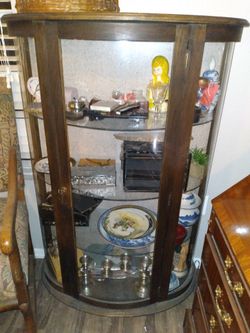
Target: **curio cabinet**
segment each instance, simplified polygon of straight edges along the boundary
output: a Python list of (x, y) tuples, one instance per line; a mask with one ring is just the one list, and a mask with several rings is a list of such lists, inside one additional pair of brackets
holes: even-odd
[[(225, 84), (234, 42), (240, 41), (243, 28), (249, 24), (243, 19), (195, 16), (121, 13), (33, 14), (9, 14), (4, 18), (10, 35), (22, 38), (25, 42), (27, 80), (34, 100), (25, 107), (29, 120), (30, 144), (37, 188), (38, 205), (46, 252), (44, 279), (52, 291), (71, 304), (81, 304), (86, 310), (107, 313), (113, 312), (141, 314), (159, 311), (180, 302), (193, 290), (196, 273), (192, 258), (201, 212), (210, 152), (221, 111), (220, 107), (225, 91)], [(161, 83), (154, 82), (155, 68), (152, 60), (167, 59), (166, 90), (161, 98)], [(158, 70), (165, 71), (160, 61)]]

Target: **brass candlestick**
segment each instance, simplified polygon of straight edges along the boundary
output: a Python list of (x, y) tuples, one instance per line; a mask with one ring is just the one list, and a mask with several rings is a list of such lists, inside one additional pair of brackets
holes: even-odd
[(148, 272), (140, 271), (139, 276), (139, 278), (137, 284), (137, 294), (139, 298), (145, 298), (149, 296), (149, 279)]
[(144, 272), (147, 272), (148, 271), (150, 266), (152, 262), (152, 259), (148, 256), (145, 255), (142, 260), (141, 265), (141, 266), (140, 270)]
[(124, 273), (128, 273), (131, 269), (131, 258), (125, 251), (125, 253), (121, 255), (120, 260), (120, 268)]
[(102, 267), (102, 273), (104, 278), (109, 278), (111, 274), (112, 273), (111, 268), (113, 266), (113, 262), (110, 259), (106, 258), (105, 259), (103, 262)]
[(79, 270), (79, 273), (83, 290), (83, 293), (88, 296), (89, 294), (90, 296), (90, 289), (89, 287), (91, 283), (91, 272), (90, 265), (92, 261), (92, 260), (88, 255), (84, 254), (80, 259), (80, 263), (82, 264)]

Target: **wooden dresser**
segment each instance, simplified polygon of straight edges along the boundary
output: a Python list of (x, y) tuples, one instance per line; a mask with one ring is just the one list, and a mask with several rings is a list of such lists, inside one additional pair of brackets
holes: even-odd
[(233, 333), (250, 332), (250, 175), (217, 197), (211, 202), (213, 206), (209, 228), (206, 237), (202, 257), (202, 262), (199, 276), (197, 289), (195, 295), (192, 309), (186, 310), (184, 325), (184, 333), (190, 333), (195, 332), (199, 333), (212, 332), (229, 332)]

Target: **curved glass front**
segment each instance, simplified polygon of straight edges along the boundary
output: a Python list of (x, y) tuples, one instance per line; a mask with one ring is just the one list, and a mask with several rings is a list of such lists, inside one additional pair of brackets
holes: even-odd
[[(138, 116), (118, 117), (104, 116), (97, 119), (75, 111), (76, 118), (72, 119), (71, 111), (67, 110), (66, 117), (70, 156), (76, 163), (71, 168), (71, 178), (73, 197), (75, 231), (78, 256), (78, 272), (82, 296), (105, 302), (124, 303), (149, 299), (157, 222), (158, 200), (162, 170), (167, 112), (163, 107), (168, 100), (166, 95), (159, 115), (157, 110), (152, 110), (142, 117)], [(122, 91), (127, 98), (133, 97), (139, 92), (143, 91), (143, 104), (146, 97), (149, 109), (152, 102), (145, 92), (152, 79), (151, 61), (156, 55), (163, 54), (168, 59), (171, 70), (173, 44), (159, 43), (125, 43), (62, 41), (63, 60), (65, 69), (64, 74), (65, 97), (72, 99), (73, 88), (78, 88), (78, 97), (83, 95), (87, 100), (94, 99), (104, 101), (114, 99), (117, 93)], [(201, 201), (197, 194), (200, 186), (204, 180), (206, 163), (200, 168), (195, 167), (194, 150), (207, 159), (206, 155), (214, 112), (207, 109), (202, 111), (198, 118), (194, 118), (188, 153), (186, 157), (185, 171), (183, 183), (183, 193), (176, 235), (176, 240), (169, 291), (171, 295), (187, 283), (191, 273), (190, 246), (199, 220)], [(55, 225), (52, 202), (43, 202), (39, 209), (46, 231), (46, 240), (52, 260), (57, 254)], [(219, 61), (224, 49), (222, 43), (212, 47), (206, 46), (201, 73), (206, 71), (213, 55)], [(39, 136), (43, 158), (47, 156), (41, 108), (37, 105), (31, 108), (31, 112), (35, 113), (38, 120)], [(48, 171), (45, 176), (46, 190), (50, 192), (50, 169), (47, 161)], [(80, 57), (74, 54), (75, 45), (84, 55)], [(77, 70), (72, 71), (72, 64)], [(183, 134), (176, 132), (176, 137)], [(110, 59), (116, 59), (112, 64)], [(38, 175), (43, 172), (37, 170)]]

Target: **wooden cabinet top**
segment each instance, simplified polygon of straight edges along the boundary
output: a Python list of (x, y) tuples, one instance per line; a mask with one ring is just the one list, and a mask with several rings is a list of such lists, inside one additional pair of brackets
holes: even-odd
[(224, 192), (213, 200), (212, 201), (214, 210), (218, 218), (229, 243), (236, 257), (248, 283), (250, 286), (250, 175)]
[(201, 25), (206, 26), (206, 41), (215, 42), (231, 42), (240, 40), (243, 28), (249, 25), (248, 20), (234, 18), (202, 16), (180, 15), (153, 14), (133, 13), (70, 13), (66, 14), (56, 13), (39, 13), (23, 14), (13, 14), (4, 16), (4, 21), (8, 23), (9, 33), (17, 36), (32, 37), (35, 33), (34, 24), (44, 22), (57, 22), (58, 26), (58, 33), (59, 37), (69, 39), (74, 38), (78, 39), (105, 40), (156, 41), (175, 41), (176, 25)]

